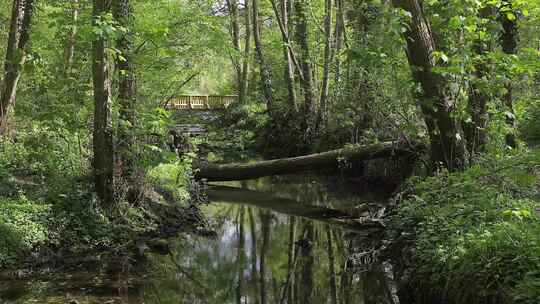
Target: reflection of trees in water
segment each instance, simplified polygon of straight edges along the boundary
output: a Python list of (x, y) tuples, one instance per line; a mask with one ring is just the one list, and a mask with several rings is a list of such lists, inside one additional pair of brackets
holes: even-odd
[(376, 286), (364, 284), (366, 276), (370, 280), (377, 277), (379, 268), (361, 275), (355, 274), (355, 270), (348, 261), (356, 246), (343, 230), (324, 223), (287, 216), (250, 206), (228, 205), (223, 204), (209, 206), (218, 226), (219, 240), (202, 240), (189, 237), (181, 241), (173, 257), (182, 270), (170, 265), (167, 260), (158, 258), (159, 268), (155, 270), (159, 276), (152, 280), (155, 288), (147, 290), (146, 303), (236, 303), (263, 304), (267, 303), (294, 304), (301, 303), (330, 304), (364, 303), (363, 290), (369, 288), (372, 294), (385, 293)]

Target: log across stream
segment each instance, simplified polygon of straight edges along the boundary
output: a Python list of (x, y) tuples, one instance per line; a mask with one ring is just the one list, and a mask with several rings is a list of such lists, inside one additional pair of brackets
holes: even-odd
[(290, 158), (286, 158), (248, 163), (220, 164), (206, 164), (200, 165), (195, 171), (195, 175), (196, 179), (204, 179), (208, 181), (229, 181), (253, 179), (268, 176), (300, 173), (308, 171), (320, 170), (330, 168), (338, 168), (341, 162), (350, 161), (360, 161), (387, 158), (410, 156), (414, 155), (425, 150), (425, 145), (421, 143), (398, 142), (386, 142), (376, 144), (360, 146), (352, 146), (330, 151), (314, 154)]

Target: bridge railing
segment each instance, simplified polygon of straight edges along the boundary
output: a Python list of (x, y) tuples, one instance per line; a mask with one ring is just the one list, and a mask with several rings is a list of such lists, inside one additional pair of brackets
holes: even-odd
[(224, 109), (228, 108), (231, 104), (238, 101), (238, 95), (223, 95), (219, 96), (215, 95), (181, 95), (175, 97), (167, 104), (166, 108), (172, 110), (217, 110)]

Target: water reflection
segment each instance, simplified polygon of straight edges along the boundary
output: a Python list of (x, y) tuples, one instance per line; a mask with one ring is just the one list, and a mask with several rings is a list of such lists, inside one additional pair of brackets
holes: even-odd
[[(248, 182), (223, 184), (209, 192), (213, 203), (203, 208), (205, 212), (212, 220), (212, 227), (218, 234), (217, 240), (186, 236), (176, 241), (174, 253), (169, 256), (156, 256), (151, 258), (150, 269), (141, 274), (99, 275), (79, 276), (77, 280), (64, 277), (46, 283), (40, 281), (0, 283), (0, 303), (212, 303), (252, 303), (256, 304), (277, 303), (295, 304), (300, 303), (363, 303), (363, 281), (349, 269), (348, 258), (354, 247), (347, 236), (351, 233), (347, 225), (336, 225), (336, 219), (346, 219), (358, 203), (373, 200), (381, 200), (381, 196), (360, 196), (344, 183), (327, 183), (306, 176), (289, 179), (260, 180)], [(246, 190), (226, 188), (232, 186)]]

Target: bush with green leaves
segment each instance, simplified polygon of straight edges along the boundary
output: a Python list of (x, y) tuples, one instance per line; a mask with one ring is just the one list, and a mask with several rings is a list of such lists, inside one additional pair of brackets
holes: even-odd
[(469, 303), (521, 303), (528, 304), (539, 303), (540, 295), (539, 281), (540, 275), (540, 219), (537, 213), (539, 206), (539, 186), (540, 152), (525, 155), (485, 160), (481, 164), (459, 173), (445, 173), (425, 179), (414, 179), (388, 224), (388, 237), (393, 241), (389, 252), (400, 270), (402, 297), (416, 303)]
[(48, 241), (47, 219), (50, 214), (50, 206), (33, 202), (22, 196), (18, 199), (2, 199), (0, 196), (0, 269), (9, 266), (13, 265), (29, 254), (40, 245)]

